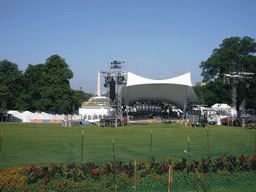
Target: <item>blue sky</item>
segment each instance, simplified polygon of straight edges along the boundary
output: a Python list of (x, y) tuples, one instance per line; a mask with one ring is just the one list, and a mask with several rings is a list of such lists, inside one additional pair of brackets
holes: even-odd
[(52, 55), (57, 54), (64, 58), (75, 75), (70, 81), (71, 86), (74, 90), (82, 87), (85, 92), (97, 91), (97, 71), (106, 70), (112, 60), (126, 61), (123, 69), (148, 78), (159, 79), (174, 77), (188, 72), (192, 73), (192, 82), (197, 82), (203, 80), (200, 75), (202, 71), (199, 67), (201, 61), (205, 61), (211, 54), (214, 48), (218, 48), (224, 39), (233, 36), (256, 38), (256, 2), (252, 0), (171, 0), (167, 1), (141, 0), (65, 0), (0, 0), (0, 60), (6, 59), (17, 64), (20, 70), (25, 70), (29, 64), (35, 65), (41, 63), (45, 63), (46, 59)]

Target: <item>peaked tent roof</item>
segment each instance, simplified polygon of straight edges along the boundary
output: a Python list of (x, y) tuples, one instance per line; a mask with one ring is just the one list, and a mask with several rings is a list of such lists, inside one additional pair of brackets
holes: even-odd
[(183, 75), (173, 78), (161, 80), (157, 80), (145, 78), (129, 72), (127, 74), (127, 84), (122, 88), (122, 94), (123, 104), (136, 101), (143, 100), (163, 100), (168, 101), (180, 108), (183, 109), (185, 103), (187, 99), (192, 100), (198, 100), (198, 99), (192, 87), (191, 78), (191, 73), (187, 73)]
[(191, 79), (191, 73), (187, 73), (183, 75), (173, 78), (166, 79), (160, 80), (156, 80), (142, 77), (137, 75), (130, 72), (128, 72), (127, 75), (127, 86), (139, 85), (144, 84), (177, 84), (181, 85), (192, 86)]

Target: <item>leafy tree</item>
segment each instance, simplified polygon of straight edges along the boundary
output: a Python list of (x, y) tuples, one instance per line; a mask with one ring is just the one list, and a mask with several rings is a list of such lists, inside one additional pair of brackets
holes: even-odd
[(73, 112), (74, 111), (78, 109), (82, 104), (84, 100), (82, 96), (81, 95), (81, 91), (74, 90), (72, 94), (72, 102), (71, 106), (72, 104), (71, 108)]
[(16, 104), (15, 106), (16, 101), (20, 94), (22, 87), (20, 83), (20, 80), (22, 72), (19, 70), (17, 64), (11, 62), (7, 60), (2, 60), (4, 61), (0, 61), (0, 101), (1, 99), (0, 108), (0, 112), (9, 109), (16, 109)]
[(211, 81), (206, 84), (207, 85), (202, 86), (198, 86), (194, 87), (194, 90), (198, 98), (206, 103), (207, 103), (208, 106), (211, 106), (215, 104), (216, 103), (226, 103), (230, 105), (232, 103), (231, 96), (231, 90), (230, 92), (231, 87), (228, 85), (223, 85), (222, 79), (219, 78), (214, 81)]
[(88, 101), (90, 97), (91, 99), (92, 95), (93, 94), (87, 93), (86, 93), (82, 91), (79, 90), (78, 92), (79, 92), (81, 96), (83, 101)]
[(45, 109), (43, 102), (41, 98), (41, 94), (45, 85), (44, 76), (45, 72), (45, 68), (44, 64), (33, 65), (29, 64), (22, 77), (23, 82), (23, 86), (26, 91), (22, 93), (22, 99), (28, 106), (27, 105), (27, 110), (31, 110), (44, 111)]
[(75, 94), (74, 93), (71, 89), (69, 84), (69, 80), (73, 77), (73, 74), (68, 65), (65, 61), (64, 59), (57, 55), (53, 55), (47, 59), (46, 58), (46, 62), (44, 66), (44, 74), (42, 77), (44, 84), (42, 88), (41, 95), (41, 100), (46, 111), (65, 112), (71, 112), (72, 110), (72, 94)]
[[(210, 105), (218, 102), (231, 104), (231, 86), (223, 85), (223, 78), (224, 74), (232, 72), (232, 63), (240, 64), (240, 69), (243, 71), (256, 73), (256, 56), (254, 55), (256, 52), (256, 44), (255, 40), (247, 36), (243, 37), (244, 38), (236, 37), (225, 38), (219, 48), (214, 49), (212, 54), (206, 61), (202, 61), (200, 67), (202, 70), (203, 81), (208, 82), (206, 86), (204, 86), (204, 98), (207, 104)], [(251, 88), (246, 90), (246, 108), (256, 108), (256, 104), (253, 99), (256, 93), (256, 89), (254, 87), (256, 84), (256, 76), (249, 80)], [(238, 94), (238, 99), (237, 105), (241, 104), (243, 97)], [(244, 87), (244, 86), (238, 86), (238, 92), (239, 94)]]
[(193, 88), (196, 95), (197, 95), (198, 99), (203, 101), (204, 99), (203, 95), (204, 93), (204, 87), (202, 86), (194, 86)]
[(53, 55), (47, 59), (45, 64), (29, 65), (23, 74), (18, 69), (17, 65), (6, 60), (0, 61), (0, 82), (1, 80), (0, 89), (0, 112), (8, 109), (25, 110), (48, 111), (70, 113), (79, 107), (87, 96), (79, 91), (75, 91), (70, 88), (69, 80), (73, 77), (73, 74), (65, 60), (57, 55)]
[(255, 68), (252, 63), (255, 63), (255, 58), (252, 54), (256, 53), (256, 44), (255, 40), (247, 36), (242, 38), (238, 37), (232, 37), (224, 39), (222, 43), (219, 48), (214, 49), (212, 54), (206, 61), (202, 61), (200, 67), (203, 70), (201, 74), (202, 75), (204, 79), (202, 79), (206, 82), (210, 80), (214, 80), (216, 78), (223, 78), (223, 75), (232, 71), (231, 63), (242, 63), (243, 65), (244, 70), (255, 70)]

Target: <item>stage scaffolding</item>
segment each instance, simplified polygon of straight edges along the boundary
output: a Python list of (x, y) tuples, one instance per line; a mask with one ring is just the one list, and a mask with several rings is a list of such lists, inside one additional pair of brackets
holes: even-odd
[(100, 126), (122, 126), (124, 123), (123, 119), (122, 98), (122, 88), (126, 81), (125, 77), (126, 73), (122, 68), (123, 68), (122, 63), (125, 63), (122, 61), (115, 61), (111, 62), (110, 70), (106, 71), (101, 71), (102, 74), (105, 79), (104, 87), (107, 88), (107, 107), (108, 111), (107, 112), (108, 116), (100, 121)]

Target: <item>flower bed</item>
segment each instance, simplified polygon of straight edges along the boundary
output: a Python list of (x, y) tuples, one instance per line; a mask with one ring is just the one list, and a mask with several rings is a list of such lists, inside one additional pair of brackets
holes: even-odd
[[(126, 163), (124, 162), (113, 163), (97, 165), (93, 163), (79, 164), (68, 164), (67, 166), (52, 164), (48, 167), (44, 166), (37, 167), (33, 165), (16, 168), (10, 168), (0, 173), (0, 191), (71, 191), (79, 191), (83, 190), (94, 191), (102, 191), (113, 190), (115, 182), (117, 190), (128, 190), (133, 188), (134, 167), (133, 162)], [(153, 157), (148, 165), (143, 159), (136, 167), (137, 177), (136, 181), (138, 190), (149, 189), (152, 191), (166, 191), (168, 186), (168, 175), (169, 165), (172, 164), (174, 170), (173, 179), (173, 187), (177, 190), (194, 190), (201, 187), (199, 181), (194, 173), (195, 169), (199, 171), (206, 188), (215, 187), (217, 182), (219, 188), (223, 187), (231, 189), (230, 182), (233, 186), (255, 187), (254, 183), (256, 166), (256, 156), (248, 157), (241, 156), (238, 158), (225, 155), (216, 159), (207, 158), (207, 159), (202, 158), (200, 161), (189, 161), (185, 158), (180, 162), (173, 162), (173, 158), (169, 157), (167, 161), (155, 162)]]

